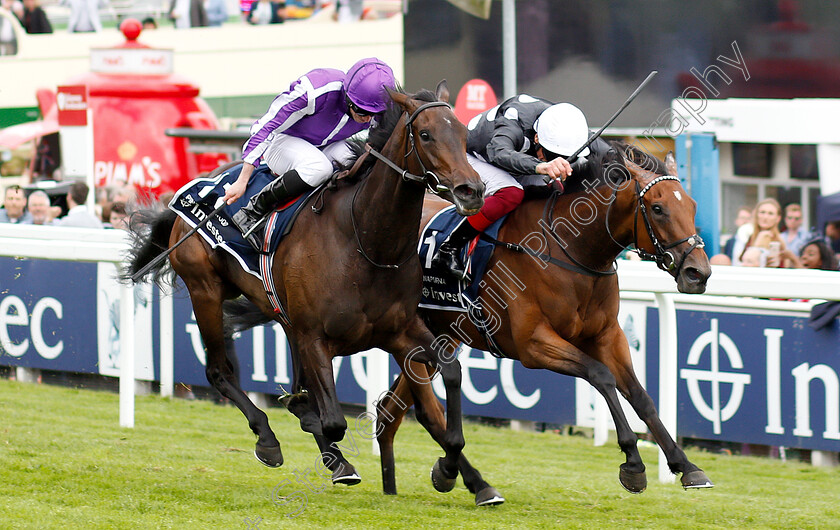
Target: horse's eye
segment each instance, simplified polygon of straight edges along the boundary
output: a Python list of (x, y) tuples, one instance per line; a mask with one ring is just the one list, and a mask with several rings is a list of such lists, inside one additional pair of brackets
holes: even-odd
[(431, 139), (431, 135), (428, 133), (429, 132), (424, 130), (419, 133), (420, 138), (424, 141), (428, 141)]
[(657, 204), (653, 204), (652, 209), (653, 213), (657, 215), (662, 215), (664, 212), (663, 208), (659, 205)]

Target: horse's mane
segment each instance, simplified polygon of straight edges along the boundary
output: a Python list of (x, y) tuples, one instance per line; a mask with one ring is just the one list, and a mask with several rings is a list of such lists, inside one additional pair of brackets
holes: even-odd
[(565, 193), (570, 194), (584, 191), (589, 188), (604, 186), (610, 184), (615, 185), (630, 179), (630, 174), (624, 164), (624, 157), (645, 169), (658, 175), (667, 175), (664, 162), (646, 152), (640, 148), (620, 140), (609, 141), (595, 142), (588, 158), (588, 163), (584, 165), (582, 169), (577, 170), (567, 179)]
[[(393, 133), (403, 114), (403, 108), (391, 100), (387, 109), (377, 120), (377, 124), (368, 130), (367, 140), (352, 138), (348, 142), (355, 156), (347, 162), (346, 168), (351, 167), (363, 152), (365, 144), (369, 144), (374, 150), (381, 151)], [(433, 102), (438, 100), (435, 94), (430, 90), (422, 89), (410, 97), (413, 99), (425, 102)], [(367, 175), (376, 160), (370, 157), (363, 165), (358, 175)], [(406, 94), (401, 87), (397, 87), (398, 92)]]

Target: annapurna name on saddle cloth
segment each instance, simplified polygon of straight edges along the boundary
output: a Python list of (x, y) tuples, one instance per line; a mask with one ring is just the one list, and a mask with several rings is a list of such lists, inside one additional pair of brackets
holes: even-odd
[[(234, 257), (246, 272), (261, 278), (260, 260), (265, 265), (265, 256), (258, 253), (250, 246), (232, 222), (231, 217), (256, 194), (275, 178), (266, 165), (259, 165), (251, 176), (245, 193), (239, 200), (227, 206), (213, 219), (207, 218), (221, 204), (226, 191), (237, 179), (243, 167), (240, 163), (212, 178), (196, 178), (178, 190), (169, 204), (169, 208), (176, 212), (192, 228), (201, 225), (198, 232), (212, 248), (222, 248)], [(269, 240), (272, 255), (283, 236), (287, 234), (295, 217), (312, 193), (307, 193), (286, 206), (280, 211), (272, 213), (265, 225), (266, 236)]]
[[(443, 271), (432, 266), (432, 259), (436, 251), (463, 218), (456, 212), (454, 205), (442, 210), (432, 217), (422, 231), (418, 250), (423, 270), (423, 280), (420, 307), (431, 309), (465, 312), (475, 300), (490, 258), (495, 248), (493, 244), (479, 239), (477, 243), (468, 245), (460, 252), (472, 281), (468, 286), (454, 279)], [(502, 224), (506, 217), (503, 217), (485, 230), (485, 234), (495, 239)]]

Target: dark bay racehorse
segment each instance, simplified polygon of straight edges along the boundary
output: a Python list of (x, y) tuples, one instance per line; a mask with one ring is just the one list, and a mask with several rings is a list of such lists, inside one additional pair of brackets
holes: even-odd
[[(636, 446), (637, 440), (619, 404), (617, 388), (647, 425), (666, 457), (671, 471), (680, 474), (684, 488), (712, 487), (710, 480), (691, 462), (662, 425), (653, 402), (635, 376), (627, 340), (618, 322), (619, 290), (617, 276), (611, 273), (616, 256), (630, 244), (674, 277), (681, 293), (703, 293), (711, 270), (694, 223), (696, 205), (680, 184), (671, 153), (664, 163), (619, 143), (590, 165), (590, 174), (570, 176), (566, 195), (527, 201), (509, 215), (498, 236), (499, 241), (521, 244), (520, 249), (497, 246), (485, 275), (486, 283), (479, 294), (484, 315), (493, 322), (492, 345), (505, 356), (520, 361), (526, 368), (540, 368), (585, 379), (605, 398), (617, 429), (618, 442), (627, 459), (620, 467), (620, 483), (629, 491), (640, 494), (646, 487), (645, 467)], [(424, 411), (436, 411), (429, 419), (442, 432), (446, 421), (431, 386), (423, 381), (432, 373), (426, 366), (411, 364), (412, 377), (404, 370), (392, 388), (392, 398), (380, 401), (379, 428), (384, 492), (396, 494), (393, 439), (408, 406), (421, 400)], [(420, 310), (430, 329), (440, 336), (457, 337), (475, 349), (492, 350), (486, 336), (465, 320), (462, 312)], [(488, 485), (462, 455), (460, 471), (471, 492), (483, 491)], [(423, 225), (447, 204), (431, 197), (424, 206)]]
[[(359, 183), (338, 182), (337, 189), (326, 194), (317, 215), (307, 207), (277, 250), (272, 267), (273, 277), (291, 324), (285, 331), (294, 353), (296, 374), (313, 399), (305, 406), (317, 415), (319, 445), (342, 440), (347, 426), (336, 396), (331, 359), (378, 347), (392, 353), (402, 367), (410, 359), (433, 365), (442, 372), (448, 401), (445, 436), (436, 438), (447, 454), (434, 465), (433, 482), (441, 492), (453, 488), (463, 441), (460, 404), (460, 364), (432, 344), (434, 337), (416, 313), (420, 297), (421, 268), (416, 250), (426, 184), (447, 192), (461, 213), (473, 214), (482, 206), (484, 186), (465, 157), (466, 130), (446, 103), (449, 93), (443, 81), (435, 94), (424, 90), (412, 96), (399, 92), (389, 92), (395, 104), (383, 115), (382, 125), (370, 131), (369, 144), (391, 163), (369, 157)], [(206, 352), (208, 381), (243, 412), (257, 437), (255, 455), (266, 465), (276, 467), (283, 463), (280, 445), (270, 427), (266, 414), (254, 405), (240, 387), (234, 364), (227, 359), (222, 317), (222, 301), (244, 295), (269, 318), (280, 320), (274, 313), (260, 280), (242, 270), (236, 260), (222, 250), (214, 250), (200, 237), (194, 234), (170, 254), (169, 263), (188, 289)], [(138, 232), (129, 274), (137, 272), (191, 229), (171, 211), (153, 214), (144, 230)], [(150, 271), (158, 279), (166, 261)], [(326, 462), (329, 468), (339, 474), (334, 462)]]

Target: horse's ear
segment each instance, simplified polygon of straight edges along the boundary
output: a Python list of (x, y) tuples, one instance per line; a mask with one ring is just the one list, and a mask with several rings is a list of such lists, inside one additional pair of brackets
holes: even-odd
[(630, 173), (632, 178), (638, 180), (641, 185), (645, 184), (649, 181), (653, 179), (656, 175), (640, 166), (631, 160), (625, 157), (624, 160), (624, 165)]
[(385, 87), (388, 94), (392, 100), (405, 110), (412, 113), (411, 100), (410, 96), (400, 91), (395, 90)]
[(448, 103), (450, 94), (446, 80), (445, 78), (438, 83), (435, 93), (438, 100)]
[(678, 176), (678, 171), (675, 159), (673, 152), (669, 151), (666, 155), (664, 162), (665, 162), (665, 168), (668, 175), (674, 176)]

